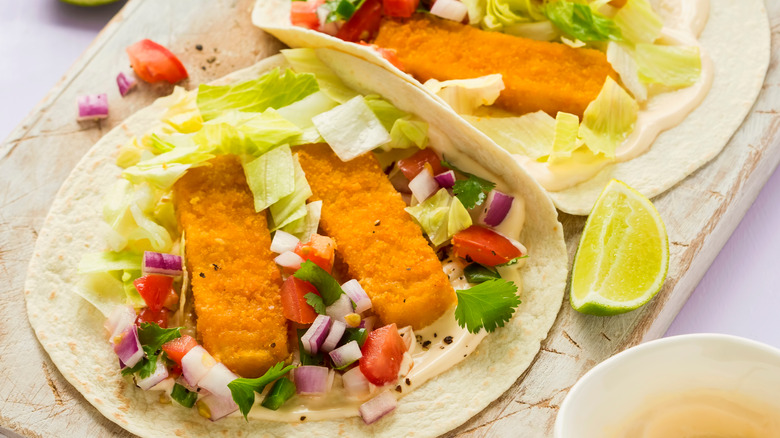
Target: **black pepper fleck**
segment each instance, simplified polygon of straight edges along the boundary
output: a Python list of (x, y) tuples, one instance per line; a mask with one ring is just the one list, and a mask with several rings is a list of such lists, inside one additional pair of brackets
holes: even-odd
[(304, 421), (306, 418), (306, 416), (301, 416), (300, 419), (300, 421)]
[(461, 276), (460, 275), (459, 280), (463, 280), (464, 278), (465, 277)]
[(492, 255), (494, 255), (495, 257), (496, 253), (496, 252), (492, 250), (491, 251)]
[(406, 299), (403, 299), (403, 303), (407, 302), (406, 301)]
[(466, 354), (465, 353), (463, 356), (464, 358), (468, 356)]
[(411, 271), (412, 268), (408, 267), (410, 268), (406, 268), (407, 271)]
[(271, 343), (271, 348), (275, 348), (276, 346), (276, 344), (275, 343)]
[(466, 255), (466, 260), (468, 263), (472, 263), (473, 261), (473, 259), (468, 255)]
[(437, 337), (437, 333), (434, 333), (433, 336), (435, 339)]
[(430, 346), (431, 342), (432, 341), (427, 340), (422, 344), (423, 348), (428, 348)]
[(198, 275), (202, 278), (205, 278), (206, 277), (205, 273), (202, 272)]
[(409, 378), (406, 378), (405, 381), (406, 385), (409, 386), (411, 385), (411, 382)]
[(201, 51), (203, 50), (203, 46), (200, 44), (198, 44), (195, 46), (196, 50)]
[(397, 393), (398, 392), (400, 393), (402, 392), (402, 388), (399, 384), (395, 389)]
[(212, 62), (216, 61), (216, 57), (212, 56), (213, 57), (209, 57), (206, 61), (209, 63), (214, 63)]
[(442, 340), (447, 344), (451, 344), (453, 341), (453, 337), (451, 336), (447, 336)]
[(212, 264), (214, 270), (216, 271), (220, 269), (220, 267), (216, 264)]

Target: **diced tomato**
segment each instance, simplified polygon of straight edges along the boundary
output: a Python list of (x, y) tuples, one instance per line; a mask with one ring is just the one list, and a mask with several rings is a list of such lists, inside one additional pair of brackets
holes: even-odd
[(294, 251), (298, 255), (305, 260), (311, 261), (331, 274), (334, 262), (336, 246), (334, 240), (329, 237), (316, 234), (313, 234), (309, 242), (299, 242)]
[(356, 12), (355, 12), (351, 18), (344, 23), (335, 36), (346, 41), (355, 42), (372, 40), (378, 32), (382, 17), (382, 5), (380, 0), (366, 0)]
[(361, 41), (359, 44), (370, 47), (377, 52), (377, 53), (396, 67), (401, 70), (405, 70), (404, 69), (403, 65), (397, 56), (397, 53), (395, 49), (388, 49), (380, 47), (375, 44), (371, 44)]
[(189, 335), (183, 335), (180, 337), (172, 340), (162, 345), (162, 348), (166, 353), (169, 358), (181, 366), (181, 359), (193, 348), (198, 345), (197, 341)]
[(406, 178), (411, 180), (419, 174), (428, 163), (431, 167), (434, 176), (447, 170), (442, 166), (440, 157), (430, 148), (426, 148), (419, 151), (407, 158), (400, 160), (396, 163)]
[(155, 311), (161, 310), (172, 289), (173, 278), (168, 276), (151, 274), (139, 278), (134, 281), (134, 285), (141, 296), (149, 308)]
[(150, 323), (154, 323), (163, 328), (167, 328), (169, 319), (170, 311), (164, 308), (157, 310), (153, 310), (148, 307), (141, 310), (135, 321), (136, 325), (140, 326), (143, 322)]
[(180, 81), (188, 77), (187, 71), (179, 59), (172, 53), (168, 49), (157, 43), (148, 39), (144, 39), (127, 47), (126, 51), (130, 59), (131, 65), (138, 76), (145, 81), (150, 83), (166, 81), (172, 84)]
[(362, 357), (359, 361), (360, 370), (369, 381), (374, 384), (380, 386), (394, 381), (398, 378), (398, 374), (406, 347), (399, 333), (395, 324), (390, 324), (375, 330), (370, 333), (361, 349)]
[(320, 26), (319, 18), (316, 11), (318, 7), (324, 3), (324, 0), (309, 0), (307, 1), (293, 1), (291, 4), (291, 13), (290, 17), (292, 25), (308, 28), (314, 30), (318, 30)]
[(182, 375), (182, 367), (179, 365), (173, 365), (169, 372), (169, 377), (173, 377), (175, 379)]
[(452, 239), (454, 254), (459, 257), (479, 263), (486, 266), (494, 266), (508, 262), (517, 257), (522, 255), (521, 250), (513, 244), (510, 240), (496, 232), (484, 227), (475, 225), (455, 234)]
[(316, 319), (317, 315), (316, 311), (306, 301), (305, 296), (309, 293), (319, 294), (315, 287), (310, 283), (291, 276), (284, 281), (281, 290), (281, 298), (284, 316), (289, 320), (302, 324), (311, 324)]
[(417, 9), (420, 0), (383, 0), (384, 10), (384, 14), (387, 16), (405, 18), (411, 17), (411, 16)]
[(179, 294), (172, 289), (171, 288), (163, 301), (163, 307), (175, 312), (179, 307)]

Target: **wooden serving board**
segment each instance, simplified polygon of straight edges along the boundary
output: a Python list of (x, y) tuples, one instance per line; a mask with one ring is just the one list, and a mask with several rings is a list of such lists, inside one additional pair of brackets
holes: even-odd
[[(190, 71), (188, 89), (274, 54), (282, 45), (250, 24), (251, 0), (130, 0), (44, 100), (0, 147), (0, 315), (0, 435), (38, 437), (131, 435), (98, 413), (60, 374), (38, 342), (26, 318), (23, 285), (35, 241), (56, 192), (82, 155), (105, 133), (131, 114), (171, 91), (171, 86), (144, 86), (121, 100), (114, 81), (118, 71), (128, 69), (124, 47), (144, 37), (156, 40), (178, 54)], [(646, 307), (622, 316), (602, 318), (578, 314), (564, 301), (555, 324), (530, 368), (502, 397), (448, 436), (471, 437), (550, 437), (558, 407), (575, 381), (595, 364), (626, 348), (663, 335), (780, 160), (780, 71), (775, 48), (763, 91), (744, 124), (717, 158), (654, 201), (667, 226), (671, 245), (671, 262), (666, 283), (659, 295)], [(77, 124), (74, 103), (79, 94), (108, 91), (112, 116), (99, 123)], [(574, 254), (586, 218), (561, 215), (570, 256)], [(774, 48), (780, 41), (780, 1), (768, 4)]]

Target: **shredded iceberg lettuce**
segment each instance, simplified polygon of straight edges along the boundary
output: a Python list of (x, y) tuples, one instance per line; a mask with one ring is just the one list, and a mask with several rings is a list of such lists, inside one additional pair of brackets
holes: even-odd
[(306, 204), (307, 213), (305, 217), (296, 220), (281, 228), (282, 230), (296, 236), (300, 241), (305, 242), (310, 241), (312, 235), (316, 233), (318, 229), (321, 216), (322, 201), (314, 201)]
[(322, 91), (329, 97), (339, 103), (344, 103), (350, 100), (359, 94), (354, 90), (346, 86), (336, 73), (332, 70), (317, 57), (315, 49), (311, 48), (284, 49), (281, 52), (287, 61), (296, 72), (301, 73), (310, 73), (314, 75), (321, 91)]
[(618, 41), (622, 40), (620, 29), (613, 20), (593, 10), (589, 5), (567, 0), (558, 0), (553, 2), (545, 2), (543, 13), (560, 31), (571, 39), (586, 42), (609, 41), (609, 40)]
[(293, 157), (289, 146), (280, 146), (251, 161), (244, 162), (243, 167), (248, 185), (253, 194), (255, 211), (259, 212), (267, 208), (284, 197), (290, 195), (295, 189), (295, 170)]
[(510, 153), (524, 155), (536, 160), (548, 156), (551, 151), (555, 129), (555, 119), (543, 111), (539, 111), (518, 117), (488, 117), (462, 116), (468, 121), (489, 137), (497, 144)]
[(77, 272), (82, 274), (87, 273), (110, 271), (131, 270), (141, 270), (143, 255), (128, 251), (122, 252), (111, 252), (89, 253), (85, 254), (81, 259), (79, 263)]
[(165, 106), (166, 110), (161, 119), (162, 123), (179, 133), (188, 133), (195, 132), (201, 128), (203, 121), (197, 102), (197, 95), (177, 86), (174, 89), (171, 95), (158, 99), (154, 104)]
[[(282, 144), (286, 144), (303, 133), (299, 127), (279, 114), (276, 110), (270, 108), (261, 113), (249, 113), (232, 110), (224, 113), (206, 123), (201, 131), (195, 134), (195, 139), (204, 134), (202, 143), (196, 140), (194, 141), (206, 150), (214, 150), (228, 154), (258, 156)], [(213, 126), (219, 127), (210, 136), (206, 135)]]
[(434, 245), (439, 245), (447, 241), (456, 233), (472, 225), (472, 220), (468, 212), (460, 201), (448, 193), (447, 189), (442, 188), (435, 194), (416, 206), (406, 207), (405, 210), (418, 222)]
[(262, 112), (269, 108), (280, 108), (298, 101), (320, 89), (313, 74), (305, 73), (296, 73), (288, 68), (283, 73), (277, 68), (255, 79), (246, 81), (233, 85), (216, 86), (201, 84), (198, 89), (197, 96), (197, 105), (204, 120), (206, 121), (216, 118), (226, 111), (233, 110), (248, 112)]
[(637, 62), (640, 79), (646, 83), (657, 83), (672, 87), (686, 87), (694, 84), (699, 79), (701, 72), (701, 60), (699, 48), (694, 46), (667, 46), (651, 44), (637, 44), (634, 53), (634, 58)]
[(638, 105), (633, 98), (609, 76), (596, 99), (589, 104), (584, 113), (582, 122), (579, 129), (579, 136), (594, 154), (602, 153), (607, 157), (614, 157), (617, 148), (633, 129), (638, 115)]
[(391, 142), (380, 147), (384, 150), (397, 149), (403, 149), (415, 146), (421, 149), (426, 147), (428, 140), (428, 123), (415, 119), (411, 116), (398, 119), (395, 121), (390, 131)]
[(554, 135), (552, 145), (552, 151), (548, 161), (552, 163), (567, 158), (571, 157), (572, 152), (579, 147), (578, 141), (579, 119), (577, 115), (563, 112), (558, 112), (555, 120)]
[(533, 0), (482, 0), (479, 5), (467, 6), (470, 15), (473, 8), (478, 14), (480, 10), (484, 10), (484, 14), (481, 19), (483, 29), (494, 31), (500, 31), (505, 27), (514, 25), (520, 23), (544, 20), (545, 18), (540, 3)]
[(311, 189), (305, 177), (305, 174), (299, 162), (297, 154), (295, 154), (293, 163), (294, 169), (294, 188), (293, 192), (271, 205), (270, 210), (273, 220), (274, 226), (273, 230), (279, 229), (299, 219), (304, 218), (307, 214), (306, 201), (312, 194)]
[(501, 74), (493, 74), (485, 76), (471, 79), (450, 80), (441, 82), (435, 79), (430, 79), (423, 84), (424, 87), (441, 98), (459, 114), (472, 114), (478, 107), (485, 105), (492, 105), (505, 87)]
[(608, 43), (606, 55), (608, 61), (619, 75), (623, 84), (639, 103), (644, 103), (647, 99), (647, 87), (639, 80), (638, 67), (632, 55), (632, 50), (626, 45), (622, 43), (611, 42)]
[(391, 141), (390, 134), (379, 119), (367, 104), (365, 99), (360, 95), (351, 100), (313, 118), (312, 121), (323, 138), (342, 161), (348, 161)]
[(321, 91), (318, 91), (297, 102), (281, 108), (277, 110), (278, 114), (297, 126), (302, 131), (300, 136), (290, 141), (291, 145), (307, 144), (318, 143), (323, 141), (312, 121), (313, 117), (321, 113), (327, 112), (340, 104)]
[(618, 10), (614, 17), (614, 22), (619, 28), (624, 39), (635, 44), (640, 43), (653, 43), (660, 35), (663, 23), (659, 16), (655, 13), (651, 5), (648, 0), (628, 0), (625, 5)]

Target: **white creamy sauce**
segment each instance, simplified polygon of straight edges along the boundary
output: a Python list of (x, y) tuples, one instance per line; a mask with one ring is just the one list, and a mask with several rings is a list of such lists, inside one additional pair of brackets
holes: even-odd
[(576, 151), (569, 160), (553, 164), (538, 162), (527, 157), (516, 155), (521, 165), (548, 191), (560, 191), (578, 184), (591, 178), (610, 163), (626, 161), (637, 157), (646, 151), (660, 133), (681, 123), (704, 99), (712, 86), (714, 71), (713, 63), (696, 38), (705, 26), (709, 12), (709, 0), (674, 1), (675, 9), (666, 1), (660, 7), (664, 15), (675, 16), (673, 27), (668, 24), (662, 29), (659, 41), (663, 44), (693, 46), (699, 47), (701, 59), (701, 75), (696, 83), (686, 88), (661, 93), (653, 96), (639, 112), (633, 131), (618, 148), (614, 160), (598, 157), (588, 152)]

